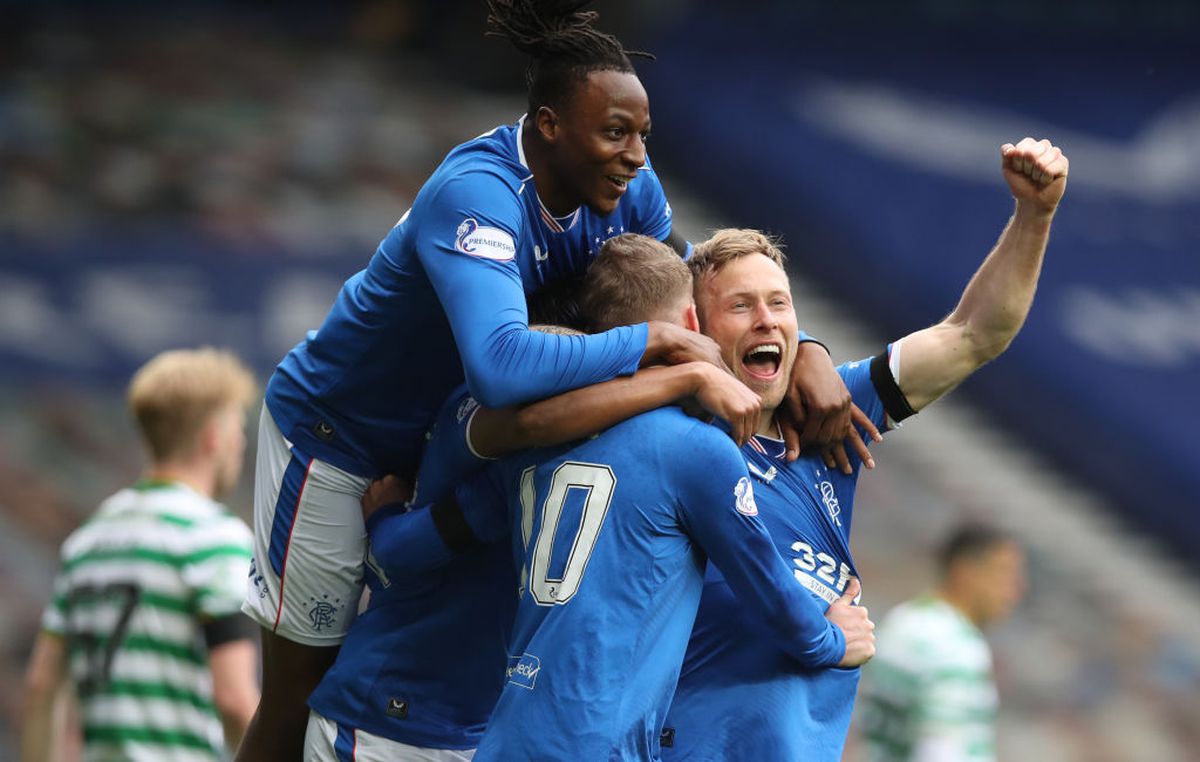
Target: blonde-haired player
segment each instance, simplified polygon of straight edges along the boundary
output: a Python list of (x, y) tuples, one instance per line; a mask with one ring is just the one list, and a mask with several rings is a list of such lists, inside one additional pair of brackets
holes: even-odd
[(250, 565), (252, 537), (246, 524), (214, 499), (236, 485), (244, 458), (246, 412), (257, 394), (253, 375), (233, 354), (209, 348), (163, 352), (135, 373), (128, 390), (128, 403), (151, 462), (144, 478), (104, 501), (93, 516), (64, 542), (61, 568), (27, 672), (21, 747), (22, 762), (56, 759), (55, 745), (65, 738), (63, 702), (73, 688), (80, 702), (86, 758), (165, 761), (224, 759), (243, 734), (258, 701), (255, 627), (240, 611)]

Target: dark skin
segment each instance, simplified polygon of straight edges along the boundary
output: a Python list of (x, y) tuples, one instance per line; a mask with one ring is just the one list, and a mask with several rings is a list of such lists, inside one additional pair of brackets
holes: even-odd
[(292, 642), (262, 627), (263, 686), (261, 700), (235, 756), (235, 762), (254, 762), (260, 760), (300, 760), (303, 756), (304, 742), (308, 720), (307, 699), (335, 660), (340, 647), (315, 647)]
[(635, 74), (608, 70), (591, 72), (566, 102), (557, 109), (543, 105), (530, 119), (531, 128), (523, 132), (523, 146), (539, 197), (553, 215), (563, 216), (584, 204), (605, 216), (614, 211), (625, 189), (622, 183), (633, 179), (646, 161), (645, 142), (651, 129), (648, 96)]

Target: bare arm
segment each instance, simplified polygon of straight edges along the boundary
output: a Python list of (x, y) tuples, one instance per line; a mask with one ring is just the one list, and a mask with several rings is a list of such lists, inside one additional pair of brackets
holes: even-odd
[(968, 284), (953, 312), (938, 324), (903, 338), (900, 353), (899, 385), (914, 410), (920, 410), (954, 388), (979, 367), (1004, 352), (1023, 324), (1033, 301), (1054, 213), (1065, 190), (1069, 162), (1059, 149), (1046, 140), (1023, 139), (1019, 144), (1002, 146), (1002, 171), (1016, 201), (1016, 210), (997, 243)]
[(222, 721), (227, 746), (231, 749), (237, 748), (253, 716), (259, 701), (259, 690), (256, 679), (258, 668), (258, 651), (253, 639), (240, 638), (217, 645), (209, 650), (210, 668), (212, 674), (214, 702)]
[(20, 762), (49, 762), (60, 759), (60, 749), (69, 730), (66, 719), (68, 693), (66, 642), (61, 636), (43, 631), (37, 636), (25, 677), (25, 693), (21, 723)]
[(620, 378), (569, 392), (519, 408), (479, 409), (472, 420), (469, 434), (473, 450), (486, 457), (496, 457), (528, 447), (560, 444), (599, 432), (633, 416), (690, 397), (695, 397), (706, 410), (728, 421), (732, 426), (732, 436), (741, 445), (752, 434), (757, 423), (761, 403), (757, 395), (724, 370), (705, 362), (692, 362), (676, 366), (644, 368), (631, 377)]

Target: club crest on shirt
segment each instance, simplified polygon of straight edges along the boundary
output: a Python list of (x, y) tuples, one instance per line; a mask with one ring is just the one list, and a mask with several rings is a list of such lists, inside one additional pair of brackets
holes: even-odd
[(832, 484), (828, 481), (822, 481), (819, 485), (823, 502), (831, 519), (836, 526), (841, 526), (840, 515), (840, 505)]
[(472, 256), (498, 261), (511, 261), (515, 255), (515, 244), (512, 236), (499, 228), (480, 226), (474, 218), (466, 218), (456, 229), (455, 249)]
[(738, 512), (747, 516), (754, 516), (758, 514), (758, 511), (754, 497), (752, 485), (750, 481), (747, 477), (741, 477), (735, 486), (734, 490), (735, 502), (735, 507)]

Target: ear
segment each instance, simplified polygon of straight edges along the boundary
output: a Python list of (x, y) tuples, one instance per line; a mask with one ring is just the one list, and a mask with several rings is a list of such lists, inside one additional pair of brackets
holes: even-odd
[(555, 142), (560, 123), (559, 117), (553, 109), (547, 106), (543, 106), (538, 108), (533, 120), (535, 128), (542, 139), (550, 143)]
[(218, 450), (221, 445), (220, 417), (217, 415), (210, 415), (203, 425), (197, 441), (198, 447), (198, 451), (206, 456)]
[(690, 301), (684, 311), (683, 315), (684, 325), (689, 331), (700, 333), (700, 326), (696, 306), (694, 302)]

